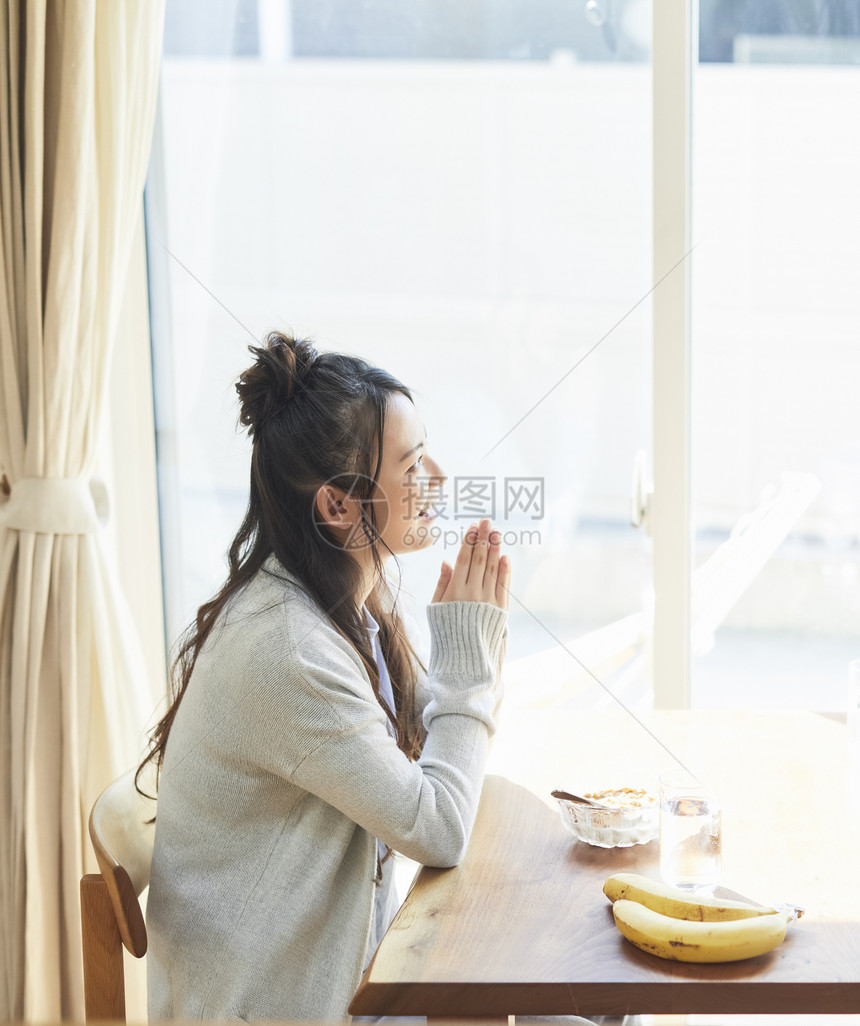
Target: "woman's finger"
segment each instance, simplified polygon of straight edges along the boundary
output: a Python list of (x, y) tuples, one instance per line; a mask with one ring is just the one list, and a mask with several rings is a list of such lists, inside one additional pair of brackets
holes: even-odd
[(468, 579), (475, 541), (477, 537), (477, 525), (473, 524), (467, 530), (454, 564), (453, 571), (453, 578), (455, 586), (464, 588)]
[(467, 582), (469, 586), (470, 595), (478, 599), (482, 598), (484, 589), (484, 577), (488, 555), (488, 538), (490, 530), (490, 521), (482, 518), (478, 526), (477, 537), (472, 550), (472, 555)]
[(443, 561), (441, 565), (440, 575), (431, 603), (436, 603), (442, 600), (443, 595), (444, 595), (453, 574), (453, 569), (448, 563)]
[(502, 536), (499, 530), (491, 526), (488, 537), (488, 546), (487, 561), (484, 576), (484, 585), (485, 601), (493, 602), (498, 573), (500, 556), (500, 548)]
[(511, 566), (509, 556), (501, 556), (499, 562), (495, 591), (495, 604), (508, 611), (509, 607), (511, 572)]

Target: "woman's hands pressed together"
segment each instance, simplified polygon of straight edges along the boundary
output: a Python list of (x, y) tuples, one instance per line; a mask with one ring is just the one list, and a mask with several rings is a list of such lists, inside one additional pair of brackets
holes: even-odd
[(487, 602), (505, 610), (509, 609), (509, 589), (511, 570), (509, 557), (500, 554), (501, 532), (493, 528), (489, 519), (482, 519), (478, 525), (472, 524), (466, 533), (453, 567), (443, 561), (439, 580), (432, 599), (433, 603), (453, 601), (468, 601)]

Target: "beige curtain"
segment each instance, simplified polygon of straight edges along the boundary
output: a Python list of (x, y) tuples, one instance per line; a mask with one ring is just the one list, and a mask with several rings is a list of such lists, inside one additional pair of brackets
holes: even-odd
[(164, 0), (0, 0), (0, 496), (0, 1016), (31, 1021), (83, 1019), (78, 884), (90, 861), (85, 821), (96, 793), (137, 758), (150, 703), (134, 640), (102, 539), (104, 493), (91, 479), (104, 406), (111, 347), (123, 341), (119, 317), (133, 232), (139, 219), (155, 110)]

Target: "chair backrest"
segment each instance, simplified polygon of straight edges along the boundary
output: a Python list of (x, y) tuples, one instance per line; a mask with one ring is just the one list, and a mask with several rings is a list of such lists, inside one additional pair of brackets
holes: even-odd
[[(96, 801), (90, 815), (89, 832), (101, 874), (86, 875), (81, 882), (81, 898), (86, 1022), (108, 1019), (125, 1021), (124, 978), (121, 944), (138, 959), (145, 954), (147, 946), (146, 926), (138, 898), (148, 885), (154, 838), (156, 803), (136, 790), (133, 769), (109, 785)], [(144, 791), (154, 795), (154, 774), (147, 774), (140, 783)]]

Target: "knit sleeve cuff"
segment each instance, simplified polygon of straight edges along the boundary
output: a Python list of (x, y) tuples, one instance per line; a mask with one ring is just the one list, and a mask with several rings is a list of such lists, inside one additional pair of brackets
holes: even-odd
[(492, 685), (503, 648), (506, 631), (507, 611), (489, 603), (471, 601), (436, 602), (427, 607), (431, 638), (431, 650), (429, 672), (431, 682), (436, 678), (448, 678), (466, 685), (477, 684)]

